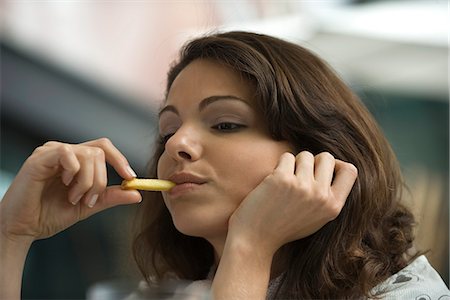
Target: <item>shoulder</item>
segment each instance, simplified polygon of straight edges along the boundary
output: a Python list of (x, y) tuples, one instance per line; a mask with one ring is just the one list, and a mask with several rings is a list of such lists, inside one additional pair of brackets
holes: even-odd
[(418, 299), (422, 300), (441, 299), (441, 300), (450, 299), (450, 292), (440, 276), (434, 268), (429, 263), (425, 256), (422, 255), (417, 258), (413, 262), (403, 269), (372, 289), (372, 295), (380, 297), (384, 299)]

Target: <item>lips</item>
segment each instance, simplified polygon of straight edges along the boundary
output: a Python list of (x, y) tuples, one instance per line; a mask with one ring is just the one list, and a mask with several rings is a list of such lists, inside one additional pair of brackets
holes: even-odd
[(169, 195), (173, 197), (177, 197), (194, 190), (200, 187), (208, 181), (206, 179), (191, 173), (183, 172), (179, 172), (181, 173), (176, 173), (170, 176), (168, 179), (177, 185), (168, 191)]
[(206, 183), (206, 180), (199, 176), (189, 173), (182, 172), (180, 173), (176, 173), (170, 176), (168, 179), (178, 185), (188, 183), (201, 184)]

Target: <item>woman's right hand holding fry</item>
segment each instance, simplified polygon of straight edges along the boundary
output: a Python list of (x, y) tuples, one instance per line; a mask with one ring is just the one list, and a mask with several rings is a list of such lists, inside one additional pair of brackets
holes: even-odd
[(123, 190), (118, 186), (107, 187), (107, 179), (106, 162), (112, 166), (123, 179), (131, 179), (135, 176), (126, 159), (120, 152), (108, 139), (103, 138), (76, 145), (54, 142), (49, 142), (37, 148), (25, 162), (0, 203), (0, 299), (20, 299), (23, 268), (29, 248), (34, 240), (49, 237), (67, 228), (77, 222), (107, 208), (122, 204), (138, 203), (141, 199), (140, 193), (134, 190)]
[(76, 145), (54, 142), (49, 142), (37, 148), (25, 162), (0, 203), (1, 234), (3, 239), (13, 240), (24, 239), (29, 241), (49, 237), (63, 230), (77, 222), (107, 208), (122, 204), (138, 203), (141, 199), (139, 192), (131, 190), (123, 190), (118, 186), (107, 187), (107, 179), (106, 162), (112, 166), (123, 179), (131, 179), (135, 176), (126, 159), (114, 145), (107, 138), (103, 138)]

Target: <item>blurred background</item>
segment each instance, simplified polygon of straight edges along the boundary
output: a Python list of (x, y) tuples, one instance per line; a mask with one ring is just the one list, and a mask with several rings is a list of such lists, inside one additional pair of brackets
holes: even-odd
[[(217, 30), (249, 30), (278, 36), (309, 48), (327, 60), (360, 96), (382, 126), (400, 161), (410, 192), (406, 195), (420, 221), (417, 231), (419, 248), (432, 250), (426, 255), (448, 285), (449, 279), (449, 85), (448, 71), (449, 5), (446, 0), (401, 1), (338, 0), (318, 1), (206, 1), (0, 1), (1, 94), (0, 195), (4, 192), (21, 165), (36, 147), (49, 140), (76, 143), (107, 136), (127, 157), (139, 175), (144, 177), (146, 163), (152, 151), (157, 111), (163, 97), (166, 73), (179, 48), (186, 40), (200, 34)], [(23, 299), (86, 299), (89, 288), (95, 284), (139, 277), (130, 253), (130, 227), (135, 207), (115, 207), (80, 223), (50, 239), (35, 242), (27, 258), (23, 286)], [(114, 171), (109, 169), (110, 184), (121, 182)]]

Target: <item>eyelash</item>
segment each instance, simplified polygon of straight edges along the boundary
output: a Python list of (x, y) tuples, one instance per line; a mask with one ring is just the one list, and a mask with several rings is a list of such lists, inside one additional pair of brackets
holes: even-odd
[[(245, 125), (231, 122), (221, 122), (211, 127), (211, 128), (219, 131), (232, 132), (246, 127)], [(232, 128), (221, 128), (221, 126), (224, 126), (224, 124)]]
[[(234, 132), (246, 127), (246, 125), (230, 122), (222, 122), (210, 127), (213, 129), (220, 132)], [(175, 133), (172, 133), (159, 137), (159, 143), (164, 146), (167, 142)], [(226, 127), (228, 128), (224, 128), (224, 126)]]

